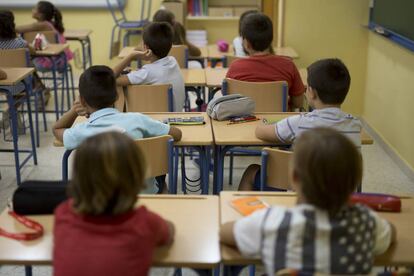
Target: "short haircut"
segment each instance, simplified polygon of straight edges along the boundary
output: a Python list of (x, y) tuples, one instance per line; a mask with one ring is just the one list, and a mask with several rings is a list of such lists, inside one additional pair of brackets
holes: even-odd
[(316, 128), (304, 132), (299, 136), (294, 146), (293, 165), (293, 172), (295, 177), (297, 177), (303, 195), (306, 202), (327, 211), (333, 216), (342, 209), (347, 203), (351, 194), (361, 184), (362, 178), (362, 158), (360, 153), (352, 142), (347, 137), (333, 129), (325, 128)]
[(160, 9), (154, 14), (153, 18), (153, 22), (164, 22), (169, 23), (172, 27), (174, 24), (175, 20), (175, 16), (171, 11), (164, 9)]
[(245, 17), (251, 14), (254, 14), (259, 12), (256, 10), (248, 10), (244, 12), (243, 12), (240, 17), (239, 22), (239, 33), (240, 37), (242, 35), (241, 33), (242, 23)]
[(119, 132), (105, 132), (88, 138), (76, 149), (73, 166), (73, 178), (68, 187), (70, 196), (73, 198), (73, 207), (79, 214), (94, 215), (115, 215), (127, 212), (133, 209), (136, 202), (138, 193), (145, 187), (145, 163), (142, 152), (131, 138)]
[(169, 23), (161, 22), (154, 22), (147, 25), (144, 30), (143, 35), (143, 39), (145, 46), (146, 44), (153, 54), (159, 58), (163, 58), (166, 57), (171, 49), (173, 41), (173, 31), (172, 27)]
[(323, 59), (315, 62), (307, 68), (308, 74), (307, 81), (309, 86), (315, 90), (320, 100), (326, 104), (342, 104), (344, 101), (349, 90), (351, 79), (348, 69), (340, 59), (332, 58), (328, 59)]
[(82, 97), (90, 107), (100, 109), (113, 106), (113, 105), (117, 99), (116, 80), (113, 71), (109, 67), (101, 65), (89, 67), (80, 77), (79, 84), (79, 92)]
[(12, 12), (8, 10), (3, 10), (1, 11), (0, 12), (0, 38), (3, 39), (12, 39), (16, 38), (15, 24), (14, 20), (14, 16)]
[(273, 25), (271, 19), (267, 16), (261, 13), (253, 13), (248, 15), (242, 20), (241, 25), (241, 34), (242, 38), (247, 40), (255, 51), (262, 51), (267, 50), (270, 46), (272, 42), (273, 38)]

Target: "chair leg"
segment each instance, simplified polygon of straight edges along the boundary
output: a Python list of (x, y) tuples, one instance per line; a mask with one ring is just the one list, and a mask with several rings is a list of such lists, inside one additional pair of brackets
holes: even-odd
[(109, 46), (110, 52), (109, 57), (111, 60), (112, 56), (112, 46), (114, 42), (114, 39), (115, 31), (117, 27), (117, 25), (114, 25), (114, 28), (113, 26), (111, 34), (110, 47)]
[(74, 83), (73, 72), (72, 67), (69, 63), (69, 69), (70, 69), (69, 73), (71, 74), (69, 74), (71, 86), (72, 96), (72, 101), (75, 101), (76, 96), (75, 95), (75, 88)]
[(46, 108), (44, 98), (43, 91), (40, 91), (40, 99), (42, 107), (42, 114), (44, 127), (44, 131), (47, 132), (47, 127), (46, 114), (46, 110), (45, 110)]
[(32, 266), (25, 266), (25, 276), (32, 276)]
[(39, 147), (40, 145), (39, 125), (38, 103), (39, 99), (37, 93), (37, 91), (35, 91), (34, 94), (34, 99), (35, 123), (36, 141), (36, 146)]
[(232, 183), (233, 173), (234, 157), (233, 153), (230, 153), (229, 168), (229, 185), (230, 185), (234, 184)]

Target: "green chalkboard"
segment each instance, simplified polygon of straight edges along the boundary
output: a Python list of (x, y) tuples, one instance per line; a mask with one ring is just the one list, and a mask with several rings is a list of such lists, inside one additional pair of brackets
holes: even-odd
[(371, 13), (371, 23), (374, 23), (389, 30), (397, 33), (413, 41), (414, 41), (414, 0), (373, 0), (374, 4)]

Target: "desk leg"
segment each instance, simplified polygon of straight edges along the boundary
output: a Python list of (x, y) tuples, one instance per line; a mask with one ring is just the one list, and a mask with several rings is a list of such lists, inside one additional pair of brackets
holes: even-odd
[(214, 163), (213, 182), (213, 194), (217, 195), (219, 190), (219, 157), (220, 147), (222, 146), (216, 145), (213, 146), (214, 150)]
[(25, 266), (25, 276), (32, 276), (32, 266)]
[(202, 185), (202, 193), (204, 194), (208, 194), (209, 192), (209, 180), (210, 164), (211, 160), (210, 159), (210, 148), (209, 146), (205, 146), (204, 148), (203, 146), (204, 156), (203, 174)]
[(56, 77), (57, 73), (56, 75), (57, 68), (55, 59), (51, 58), (52, 62), (52, 71), (54, 94), (55, 92), (54, 98), (55, 106), (56, 122), (59, 118), (59, 111), (58, 94), (58, 89)]
[(26, 100), (28, 108), (29, 126), (32, 148), (32, 152), (34, 164), (37, 165), (37, 159), (36, 148), (35, 137), (33, 128), (33, 124), (31, 108), (30, 96), (32, 93), (32, 76), (30, 76), (24, 81), (26, 93)]
[(66, 150), (63, 156), (62, 161), (62, 180), (67, 182), (68, 180), (68, 160), (70, 155), (72, 151), (73, 150)]
[(17, 122), (17, 113), (13, 96), (13, 93), (14, 89), (10, 90), (8, 90), (7, 97), (7, 99), (9, 107), (9, 111), (11, 119), (11, 127), (13, 144), (15, 161), (16, 177), (17, 183), (19, 186), (21, 182), (20, 169), (19, 153), (18, 144)]

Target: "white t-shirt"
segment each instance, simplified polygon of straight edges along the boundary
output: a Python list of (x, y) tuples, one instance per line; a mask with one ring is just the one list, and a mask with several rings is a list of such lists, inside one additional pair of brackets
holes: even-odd
[(295, 139), (304, 131), (318, 127), (326, 127), (334, 129), (348, 137), (356, 146), (359, 149), (361, 145), (361, 139), (360, 135), (362, 127), (360, 120), (344, 112), (338, 108), (326, 108), (322, 109), (316, 109), (311, 112), (288, 117), (276, 123), (275, 132), (276, 130), (276, 135), (280, 141), (287, 143), (294, 143)]
[(152, 63), (144, 65), (141, 69), (135, 71), (131, 71), (127, 76), (131, 84), (171, 84), (173, 89), (173, 102), (175, 112), (181, 112), (183, 108), (184, 104), (185, 96), (185, 89), (184, 80), (181, 73), (179, 66), (175, 58), (171, 56), (167, 56), (156, 61)]
[(243, 39), (239, 36), (235, 38), (234, 38), (233, 42), (234, 54), (236, 57), (246, 57), (247, 55), (244, 50), (243, 45)]
[(272, 275), (279, 270), (285, 268), (295, 269), (303, 272), (331, 274), (368, 274), (372, 268), (373, 256), (385, 252), (391, 243), (391, 225), (371, 210), (361, 205), (354, 205), (346, 207), (336, 215), (330, 217), (328, 213), (311, 205), (301, 204), (291, 208), (277, 206), (256, 212), (251, 215), (240, 220), (235, 223), (234, 232), (237, 246), (243, 255), (250, 256), (260, 256), (265, 266), (267, 275)]

